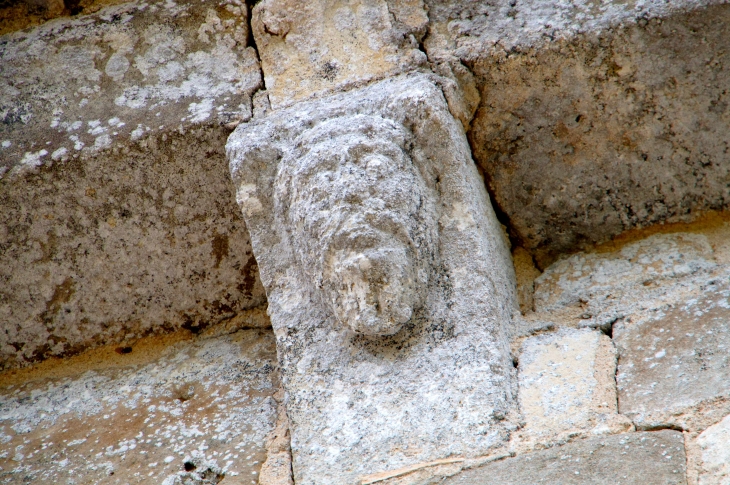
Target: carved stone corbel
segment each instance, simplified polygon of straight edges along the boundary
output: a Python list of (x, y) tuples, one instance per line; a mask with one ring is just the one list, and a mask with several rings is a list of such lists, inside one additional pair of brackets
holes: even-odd
[(461, 124), (450, 115), (445, 97), (429, 75), (411, 74), (282, 110), (238, 127), (229, 140), (227, 149), (239, 204), (245, 217), (269, 302), (269, 311), (276, 336), (291, 429), (294, 477), (298, 485), (353, 484), (362, 476), (447, 457), (484, 455), (505, 441), (512, 426), (505, 418), (515, 407), (514, 374), (506, 334), (516, 307), (514, 276), (507, 244), (472, 158)]

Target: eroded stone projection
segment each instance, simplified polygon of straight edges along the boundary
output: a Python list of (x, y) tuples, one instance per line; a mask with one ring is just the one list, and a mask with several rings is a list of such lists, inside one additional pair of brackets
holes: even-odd
[(289, 153), (281, 165), (275, 184), (275, 211), (281, 215), (291, 234), (297, 258), (306, 276), (322, 290), (322, 295), (338, 321), (358, 333), (371, 336), (395, 334), (411, 319), (415, 310), (423, 306), (428, 282), (428, 266), (434, 258), (437, 219), (433, 200), (404, 149), (407, 133), (397, 122), (379, 116), (355, 114), (324, 121), (303, 134), (298, 141), (298, 148)]
[(442, 94), (429, 76), (409, 75), (273, 113), (238, 128), (226, 145), (239, 203), (247, 223), (267, 294), (287, 396), (296, 484), (354, 484), (361, 476), (446, 457), (483, 455), (506, 440), (511, 426), (506, 418), (515, 406), (515, 376), (504, 331), (517, 307), (513, 272), (506, 243), (470, 154), (461, 126), (450, 114)]

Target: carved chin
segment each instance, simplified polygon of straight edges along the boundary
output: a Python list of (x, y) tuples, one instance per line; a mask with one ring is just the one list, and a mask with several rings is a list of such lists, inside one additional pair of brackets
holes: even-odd
[(338, 317), (354, 331), (361, 334), (371, 336), (388, 336), (393, 335), (400, 331), (404, 324), (410, 320), (412, 313), (412, 308), (407, 305), (391, 305), (390, 311), (379, 311), (377, 306), (367, 304), (362, 306), (357, 295), (344, 295), (343, 302), (347, 308)]
[(416, 301), (413, 279), (410, 274), (410, 266), (409, 261), (393, 257), (392, 253), (384, 257), (380, 254), (370, 255), (359, 254), (348, 257), (338, 263), (335, 268), (333, 286), (338, 289), (331, 295), (335, 313), (339, 320), (357, 333), (372, 336), (389, 336), (398, 332), (411, 318)]

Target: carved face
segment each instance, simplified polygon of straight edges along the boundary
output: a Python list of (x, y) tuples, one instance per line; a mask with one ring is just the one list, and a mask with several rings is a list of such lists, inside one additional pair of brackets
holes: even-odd
[(403, 129), (389, 120), (370, 116), (354, 116), (321, 123), (300, 137), (295, 155), (283, 162), (276, 184), (277, 213), (285, 214), (293, 245), (305, 272), (323, 292), (324, 299), (331, 307), (339, 321), (359, 333), (369, 335), (391, 335), (399, 331), (424, 301), (434, 236), (433, 217), (428, 214), (430, 205), (424, 185), (404, 149), (405, 135)]

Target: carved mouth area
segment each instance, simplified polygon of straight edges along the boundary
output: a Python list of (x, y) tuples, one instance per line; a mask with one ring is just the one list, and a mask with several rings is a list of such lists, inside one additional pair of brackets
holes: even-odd
[(416, 304), (415, 279), (412, 273), (412, 265), (405, 248), (396, 246), (367, 249), (361, 252), (351, 251), (337, 251), (330, 257), (330, 279), (328, 283), (331, 302), (338, 320), (358, 333), (371, 336), (388, 336), (397, 333), (411, 317)]

